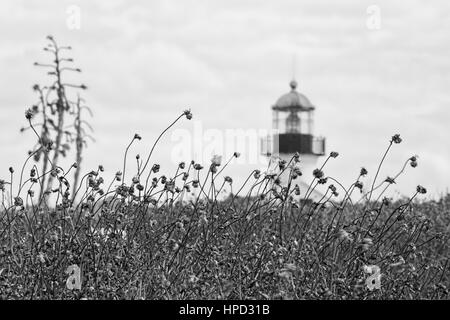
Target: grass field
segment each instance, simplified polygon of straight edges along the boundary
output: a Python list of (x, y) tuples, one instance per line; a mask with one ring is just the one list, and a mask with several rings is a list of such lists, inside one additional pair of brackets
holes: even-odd
[[(448, 271), (450, 207), (450, 196), (437, 201), (421, 201), (420, 196), (427, 191), (419, 185), (411, 197), (393, 201), (382, 196), (393, 181), (389, 178), (363, 192), (363, 186), (359, 179), (368, 173), (363, 168), (358, 179), (348, 189), (325, 175), (326, 163), (339, 155), (332, 151), (322, 167), (309, 174), (311, 183), (307, 190), (300, 190), (295, 182), (302, 173), (297, 154), (290, 162), (274, 159), (272, 163), (276, 169), (263, 172), (256, 170), (250, 173), (244, 185), (223, 196), (223, 186), (233, 185), (233, 179), (222, 172), (240, 154), (236, 154), (223, 165), (220, 157), (214, 157), (206, 167), (194, 162), (181, 163), (172, 177), (159, 176), (160, 165), (154, 164), (146, 173), (142, 159), (135, 174), (124, 182), (124, 172), (118, 172), (115, 177), (102, 177), (102, 166), (83, 176), (73, 196), (67, 173), (60, 167), (41, 174), (34, 165), (30, 172), (22, 172), (18, 178), (11, 167), (11, 181), (0, 180), (2, 207), (0, 225), (0, 299), (420, 299), (448, 299), (449, 276)], [(54, 175), (56, 184), (39, 197), (40, 183), (44, 174)], [(309, 196), (318, 185), (329, 185), (321, 201), (310, 201)], [(73, 289), (78, 274), (67, 274), (68, 267), (75, 265), (80, 269), (80, 287)], [(288, 171), (290, 178), (287, 187), (279, 184), (279, 174)], [(396, 134), (391, 140), (387, 151), (402, 139)], [(412, 156), (404, 165), (417, 166), (417, 159)], [(13, 197), (13, 183), (19, 182), (17, 195)], [(185, 116), (190, 119), (192, 114), (186, 110), (177, 120)], [(360, 195), (361, 201), (352, 200), (355, 193)], [(141, 138), (136, 134), (131, 143)]]
[[(156, 139), (146, 158), (135, 156), (136, 168), (134, 172), (125, 172), (130, 147), (142, 139), (138, 133), (133, 136), (123, 155), (123, 169), (111, 177), (105, 176), (102, 165), (82, 175), (80, 166), (90, 127), (84, 119), (83, 110), (89, 110), (78, 93), (76, 100), (68, 97), (68, 89), (86, 90), (86, 85), (66, 84), (61, 71), (81, 72), (78, 68), (66, 67), (74, 60), (63, 55), (70, 47), (60, 47), (50, 35), (45, 50), (53, 56), (50, 63), (34, 65), (49, 69), (53, 85), (33, 87), (39, 101), (24, 113), (28, 126), (22, 129), (36, 136), (36, 143), (22, 165), (9, 168), (9, 176), (0, 179), (0, 299), (449, 299), (449, 275), (450, 195), (444, 196), (438, 201), (420, 199), (427, 191), (423, 186), (410, 186), (414, 192), (408, 197), (393, 200), (389, 198), (390, 188), (407, 169), (418, 167), (417, 155), (406, 159), (395, 176), (380, 179), (380, 171), (391, 149), (403, 141), (398, 133), (392, 136), (376, 170), (370, 173), (370, 185), (363, 185), (369, 174), (365, 168), (354, 168), (359, 175), (349, 187), (326, 174), (328, 162), (340, 155), (333, 151), (314, 172), (302, 172), (301, 155), (296, 154), (288, 161), (272, 157), (267, 169), (249, 172), (242, 185), (236, 185), (227, 174), (239, 152), (224, 161), (217, 154), (206, 165), (185, 159), (175, 168), (163, 168), (175, 173), (169, 177), (160, 174), (161, 166), (150, 161), (160, 138), (180, 121), (193, 118), (190, 110), (183, 111)], [(76, 162), (68, 168), (59, 167), (60, 159), (68, 156), (70, 150), (74, 150)], [(310, 197), (317, 188), (326, 189), (321, 199)], [(299, 188), (299, 178), (308, 184)], [(288, 178), (286, 183), (281, 183), (281, 175)]]

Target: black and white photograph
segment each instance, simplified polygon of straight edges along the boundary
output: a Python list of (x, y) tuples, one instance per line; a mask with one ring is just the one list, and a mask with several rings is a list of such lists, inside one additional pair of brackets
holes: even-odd
[(146, 0), (1, 0), (0, 9), (0, 301), (47, 300), (136, 300), (172, 302), (166, 310), (178, 319), (253, 316), (261, 319), (275, 317), (284, 304), (294, 300), (296, 308), (309, 301), (373, 301), (450, 300), (450, 144), (450, 5), (449, 1), (349, 0)]

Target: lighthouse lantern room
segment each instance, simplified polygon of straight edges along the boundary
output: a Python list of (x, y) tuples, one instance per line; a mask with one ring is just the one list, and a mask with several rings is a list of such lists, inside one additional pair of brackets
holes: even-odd
[(305, 173), (314, 169), (318, 158), (325, 154), (325, 138), (314, 136), (314, 113), (315, 107), (306, 96), (297, 91), (297, 82), (293, 79), (290, 83), (291, 91), (281, 96), (272, 107), (273, 117), (273, 127), (275, 133), (262, 140), (261, 150), (263, 154), (277, 156), (288, 161), (297, 151), (300, 155), (302, 171)]

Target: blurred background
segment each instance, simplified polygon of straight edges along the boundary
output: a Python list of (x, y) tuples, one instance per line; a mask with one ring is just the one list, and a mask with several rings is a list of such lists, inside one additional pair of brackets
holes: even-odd
[[(271, 126), (271, 107), (280, 96), (289, 91), (289, 83), (295, 75), (299, 89), (315, 106), (315, 134), (327, 137), (327, 151), (338, 151), (341, 155), (327, 166), (326, 173), (348, 185), (356, 178), (362, 165), (367, 168), (372, 177), (392, 135), (399, 132), (404, 140), (388, 156), (380, 174), (381, 179), (395, 175), (408, 157), (418, 154), (419, 167), (408, 168), (388, 194), (395, 196), (413, 194), (418, 183), (428, 188), (430, 198), (448, 191), (450, 172), (450, 155), (448, 123), (450, 119), (450, 3), (446, 1), (338, 1), (279, 1), (155, 1), (31, 1), (3, 0), (0, 6), (0, 149), (0, 178), (9, 178), (8, 166), (20, 168), (35, 140), (30, 130), (20, 134), (20, 127), (27, 125), (23, 112), (38, 100), (32, 89), (33, 83), (48, 84), (49, 79), (44, 70), (33, 66), (33, 61), (48, 62), (51, 56), (41, 50), (47, 43), (45, 37), (51, 33), (60, 44), (73, 46), (70, 55), (83, 73), (68, 76), (72, 83), (85, 83), (89, 89), (82, 94), (95, 116), (89, 121), (94, 129), (95, 143), (90, 143), (84, 154), (83, 171), (91, 170), (102, 164), (111, 176), (122, 167), (124, 150), (136, 132), (144, 138), (129, 151), (130, 159), (138, 152), (144, 159), (159, 133), (185, 109), (190, 108), (194, 116), (193, 121), (182, 120), (176, 127), (192, 133), (197, 120), (205, 131), (215, 128), (221, 132), (232, 129), (269, 130)], [(156, 148), (152, 162), (160, 163), (163, 172), (175, 172), (177, 161), (192, 159), (174, 159), (173, 150), (177, 143), (170, 131)], [(257, 165), (243, 161), (226, 169), (236, 184), (243, 181)], [(130, 171), (136, 162), (128, 160)], [(67, 164), (74, 162), (70, 155)]]

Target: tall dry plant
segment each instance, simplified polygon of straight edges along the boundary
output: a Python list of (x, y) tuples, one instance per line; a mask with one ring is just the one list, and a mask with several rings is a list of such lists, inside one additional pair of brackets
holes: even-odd
[[(50, 193), (54, 179), (58, 174), (60, 158), (66, 156), (74, 145), (75, 149), (74, 178), (76, 187), (78, 182), (83, 149), (86, 144), (86, 138), (94, 139), (85, 129), (86, 126), (92, 132), (92, 127), (82, 117), (82, 110), (86, 109), (92, 116), (92, 112), (87, 106), (83, 105), (84, 101), (78, 93), (75, 101), (71, 100), (68, 95), (69, 88), (87, 90), (86, 85), (67, 83), (64, 76), (65, 72), (73, 72), (80, 73), (81, 69), (72, 67), (73, 58), (65, 56), (65, 52), (72, 50), (71, 46), (60, 46), (51, 35), (46, 38), (50, 42), (42, 49), (52, 55), (51, 63), (34, 63), (35, 66), (49, 69), (47, 74), (51, 76), (50, 86), (33, 85), (33, 89), (38, 95), (38, 101), (32, 108), (27, 111), (26, 117), (30, 125), (22, 130), (32, 129), (36, 135), (38, 141), (29, 153), (37, 163), (41, 163), (42, 175), (39, 200), (44, 195)], [(30, 119), (40, 117), (42, 122), (31, 125)], [(40, 128), (40, 134), (36, 129)]]

